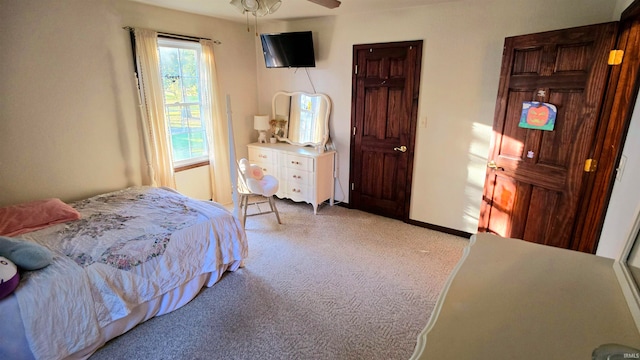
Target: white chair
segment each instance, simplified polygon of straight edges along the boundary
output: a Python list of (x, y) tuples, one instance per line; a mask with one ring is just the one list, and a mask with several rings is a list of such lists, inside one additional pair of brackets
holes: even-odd
[[(247, 216), (252, 216), (275, 213), (278, 223), (282, 224), (275, 204), (274, 195), (278, 190), (279, 184), (278, 179), (270, 175), (265, 175), (259, 166), (250, 164), (246, 158), (242, 158), (238, 163), (238, 171), (239, 175), (238, 188), (240, 210), (243, 214), (242, 218), (243, 226), (245, 225)], [(256, 205), (258, 212), (251, 214), (247, 214), (247, 209), (249, 205)], [(265, 203), (269, 203), (270, 211), (262, 211), (258, 205)], [(258, 197), (264, 200), (249, 202), (251, 197)]]

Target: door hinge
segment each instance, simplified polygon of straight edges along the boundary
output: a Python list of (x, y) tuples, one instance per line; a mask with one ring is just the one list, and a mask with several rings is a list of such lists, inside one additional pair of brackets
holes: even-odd
[(355, 187), (354, 183), (351, 183), (351, 190), (353, 191)]
[(353, 127), (352, 137), (353, 136), (357, 135), (356, 134), (356, 127)]
[(619, 65), (622, 63), (624, 55), (624, 50), (611, 50), (609, 55), (608, 64), (609, 65)]
[(356, 63), (355, 68), (355, 73), (357, 76), (358, 72), (358, 66)]
[(597, 169), (597, 160), (595, 159), (588, 159), (585, 161), (584, 170), (586, 172), (595, 172)]

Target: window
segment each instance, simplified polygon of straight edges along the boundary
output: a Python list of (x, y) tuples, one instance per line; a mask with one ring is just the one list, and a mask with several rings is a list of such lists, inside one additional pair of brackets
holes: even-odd
[(164, 98), (165, 116), (173, 154), (174, 169), (208, 161), (207, 137), (206, 128), (202, 114), (202, 105), (200, 83), (200, 65), (201, 47), (197, 42), (164, 39), (160, 38), (158, 42), (159, 56)]

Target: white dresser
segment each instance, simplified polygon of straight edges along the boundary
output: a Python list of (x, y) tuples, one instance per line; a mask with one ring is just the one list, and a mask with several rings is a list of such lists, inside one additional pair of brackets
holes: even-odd
[[(589, 254), (483, 233), (473, 236), (460, 261), (450, 276), (426, 327), (420, 335), (411, 360), (436, 359), (466, 359), (470, 360), (517, 359), (527, 360), (552, 359), (592, 359), (592, 352), (601, 345), (613, 343), (620, 344), (636, 349), (640, 348), (640, 336), (614, 273), (612, 260)], [(635, 353), (627, 358), (637, 358)]]
[(250, 163), (259, 165), (265, 174), (269, 174), (276, 177), (279, 181), (279, 189), (276, 195), (280, 198), (288, 198), (298, 202), (306, 202), (313, 205), (315, 215), (318, 205), (327, 200), (333, 205), (335, 189), (334, 172), (335, 151), (328, 151), (320, 153), (311, 147), (305, 147), (282, 143), (253, 143), (248, 145), (248, 151)]

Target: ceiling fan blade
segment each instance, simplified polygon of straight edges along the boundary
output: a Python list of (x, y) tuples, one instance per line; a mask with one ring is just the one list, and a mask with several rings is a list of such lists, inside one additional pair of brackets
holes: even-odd
[(337, 0), (307, 0), (309, 1), (325, 7), (331, 9), (336, 8), (340, 6), (341, 2)]

